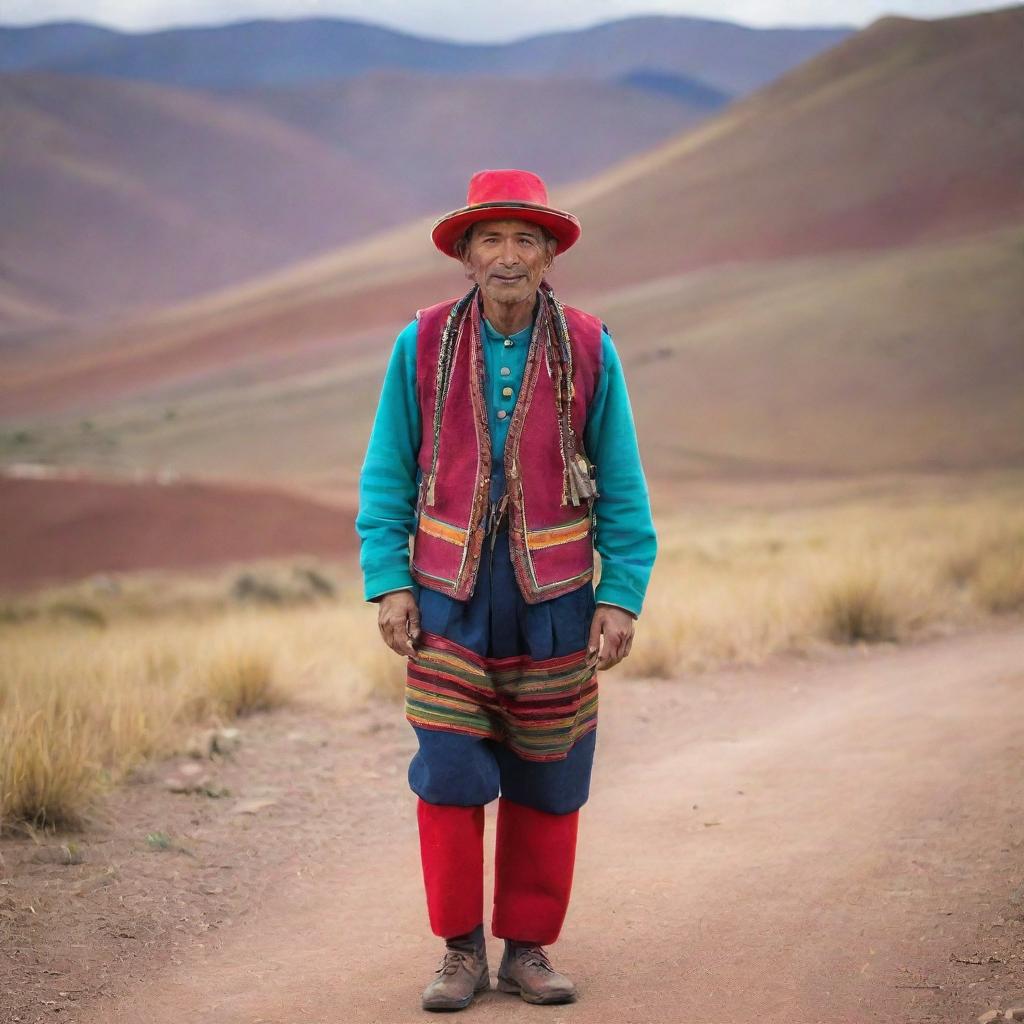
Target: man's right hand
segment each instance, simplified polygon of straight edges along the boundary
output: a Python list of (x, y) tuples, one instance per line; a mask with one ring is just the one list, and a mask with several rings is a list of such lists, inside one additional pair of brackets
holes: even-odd
[(379, 601), (378, 625), (382, 636), (387, 645), (397, 653), (409, 657), (416, 656), (415, 644), (420, 634), (420, 614), (412, 590), (399, 590), (385, 594)]

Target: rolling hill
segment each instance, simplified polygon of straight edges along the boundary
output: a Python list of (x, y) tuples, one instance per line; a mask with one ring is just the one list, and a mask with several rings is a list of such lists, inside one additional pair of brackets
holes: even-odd
[[(785, 476), (976, 468), (1024, 461), (1024, 365), (1019, 328), (1024, 319), (1024, 184), (1009, 172), (1021, 164), (1020, 108), (1015, 85), (1020, 8), (931, 22), (887, 17), (680, 138), (553, 197), (581, 215), (584, 237), (551, 277), (565, 299), (604, 316), (624, 357), (652, 485), (702, 476)], [(227, 471), (311, 483), (351, 495), (386, 357), (395, 334), (419, 306), (465, 287), (457, 266), (429, 249), (426, 217), (324, 257), (169, 310), (101, 338), (59, 367), (24, 365), (5, 384), (4, 457), (153, 470), (168, 467), (214, 476)]]
[(458, 201), (471, 174), (483, 166), (534, 166), (555, 185), (591, 175), (696, 125), (734, 98), (847, 34), (846, 29), (751, 29), (725, 22), (683, 18), (636, 18), (492, 47), (444, 43), (338, 18), (254, 22), (128, 34), (76, 22), (0, 29), (0, 187), (6, 200), (0, 213), (0, 347), (47, 351), (58, 338), (72, 345), (80, 331), (250, 279)]
[[(36, 297), (37, 320), (47, 312), (53, 318), (103, 316), (113, 307), (149, 302), (170, 302), (253, 275), (336, 245), (417, 212), (378, 174), (336, 148), (251, 108), (171, 87), (33, 72), (0, 76), (0, 114), (4, 127), (0, 148), (0, 232), (6, 253), (17, 253), (16, 261), (5, 256), (0, 269), (5, 284), (19, 295)], [(16, 309), (4, 308), (9, 327), (17, 326)]]
[[(714, 112), (717, 95), (705, 90), (699, 103), (616, 83), (459, 78), (377, 75), (326, 85), (214, 95), (142, 83), (28, 72), (0, 77), (0, 115), (5, 121), (0, 187), (9, 199), (0, 215), (0, 235), (19, 256), (16, 264), (0, 261), (0, 333), (11, 344), (36, 338), (43, 345), (46, 326), (100, 322), (129, 308), (173, 302), (234, 283), (388, 227), (464, 194), (466, 179), (481, 165), (525, 164), (542, 168), (554, 183), (600, 169), (673, 135)], [(513, 117), (495, 121), (489, 114), (513, 90), (521, 105)], [(453, 108), (464, 114), (453, 128), (450, 123)], [(563, 144), (549, 145), (557, 133)]]
[(128, 78), (209, 89), (306, 84), (362, 75), (373, 70), (546, 78), (556, 76), (613, 79), (639, 70), (687, 76), (731, 95), (751, 91), (851, 33), (849, 26), (756, 29), (724, 21), (685, 17), (651, 16), (621, 19), (589, 28), (539, 35), (503, 44), (467, 44), (428, 39), (362, 22), (336, 18), (257, 19), (212, 26), (185, 27), (138, 33), (116, 32), (81, 23), (59, 23), (0, 28), (0, 70), (33, 68), (107, 77)]
[(470, 175), (482, 167), (525, 166), (535, 168), (550, 185), (567, 183), (599, 172), (628, 156), (645, 151), (706, 119), (730, 102), (729, 95), (677, 77), (657, 88), (631, 80), (621, 81), (373, 72), (359, 77), (297, 87), (232, 91), (230, 96), (338, 148), (362, 166), (377, 168), (420, 213), (460, 204)]
[(574, 288), (586, 288), (593, 280), (636, 279), (725, 262), (758, 260), (851, 248), (868, 249), (944, 237), (1007, 223), (1024, 212), (1024, 106), (1021, 102), (1020, 40), (1024, 35), (1024, 7), (933, 21), (885, 17), (694, 130), (562, 194), (561, 199), (577, 211), (586, 228), (573, 261), (566, 261), (565, 281)]

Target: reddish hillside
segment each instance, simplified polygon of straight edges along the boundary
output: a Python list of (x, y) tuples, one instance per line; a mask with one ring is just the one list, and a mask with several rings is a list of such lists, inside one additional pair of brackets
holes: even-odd
[(383, 73), (288, 88), (256, 89), (231, 94), (233, 99), (248, 104), (341, 149), (363, 166), (377, 168), (422, 213), (456, 203), (465, 193), (467, 178), (480, 167), (524, 166), (533, 168), (551, 184), (575, 181), (605, 169), (620, 160), (646, 150), (692, 126), (724, 106), (732, 96), (703, 87), (694, 98), (682, 98), (619, 83), (589, 79), (542, 79), (493, 75)]
[[(659, 441), (658, 473), (858, 470), (1017, 462), (1020, 457), (1020, 251), (1014, 227), (1024, 219), (1024, 180), (1010, 171), (1024, 164), (1016, 77), (1021, 9), (931, 22), (889, 18), (669, 145), (553, 198), (580, 213), (584, 237), (551, 276), (567, 300), (607, 316), (630, 366), (641, 423), (670, 408), (674, 434)], [(428, 217), (370, 240), (96, 338), (58, 366), (8, 365), (0, 392), (6, 418), (24, 424), (28, 442), (6, 434), (7, 456), (100, 464), (113, 453), (127, 465), (176, 466), (211, 473), (230, 466), (285, 478), (328, 479), (350, 488), (390, 341), (418, 307), (466, 287), (457, 264), (431, 250)], [(74, 421), (85, 409), (97, 413), (94, 432)], [(984, 424), (964, 430), (978, 410), (989, 410)]]
[[(4, 126), (0, 187), (7, 199), (0, 214), (0, 234), (18, 259), (0, 257), (0, 336), (11, 346), (31, 343), (45, 327), (101, 322), (128, 308), (163, 304), (224, 287), (388, 227), (462, 196), (468, 177), (480, 166), (534, 165), (553, 182), (575, 180), (663, 141), (719, 109), (730, 97), (703, 86), (692, 100), (606, 81), (551, 81), (394, 74), (287, 88), (254, 90), (231, 97), (152, 85), (35, 72), (0, 76), (0, 118)], [(516, 110), (500, 119), (491, 116), (513, 94)]]
[(0, 587), (11, 588), (78, 578), (95, 572), (158, 568), (185, 568), (250, 559), (308, 554), (334, 558), (351, 553), (356, 543), (352, 510), (325, 504), (279, 490), (196, 482), (167, 483), (102, 481), (83, 477), (28, 479), (0, 475), (0, 535), (4, 540), (0, 561)]
[(996, 226), (1024, 213), (1024, 123), (1021, 118), (1021, 40), (1024, 36), (1024, 7), (929, 22), (887, 16), (688, 134), (589, 182), (561, 197), (578, 211), (585, 230), (574, 259), (566, 264), (565, 281), (589, 290), (595, 281), (629, 281), (727, 261), (747, 261), (852, 248), (884, 247)]
[(119, 306), (167, 302), (236, 282), (399, 221), (416, 211), (383, 179), (337, 149), (246, 105), (170, 87), (33, 72), (0, 76), (0, 195), (0, 232), (7, 254), (0, 262), (0, 291), (14, 291), (14, 298), (0, 302), (0, 324), (17, 322), (24, 296), (53, 314), (95, 315)]
[[(579, 212), (584, 228), (581, 242), (557, 269), (556, 282), (581, 299), (609, 288), (719, 263), (885, 246), (956, 235), (1011, 221), (1024, 211), (1024, 131), (1020, 130), (1019, 39), (1024, 28), (1024, 7), (931, 22), (886, 17), (676, 140), (573, 188), (555, 191), (554, 199)], [(9, 415), (43, 404), (47, 408), (70, 407), (145, 389), (240, 361), (341, 339), (385, 335), (421, 305), (461, 288), (458, 272), (428, 246), (429, 217), (364, 243), (109, 334), (82, 345), (90, 354), (61, 365), (10, 372), (1, 400)]]

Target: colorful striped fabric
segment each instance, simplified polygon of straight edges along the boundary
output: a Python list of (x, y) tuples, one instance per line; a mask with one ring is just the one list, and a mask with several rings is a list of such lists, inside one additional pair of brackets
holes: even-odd
[(564, 759), (578, 739), (596, 727), (598, 699), (597, 654), (588, 657), (586, 648), (563, 656), (535, 660), (524, 654), (500, 658), (482, 657), (470, 649), (438, 634), (421, 631), (416, 655), (408, 660), (406, 688), (406, 717), (414, 726), (458, 732), (499, 741), (525, 760), (546, 761)]

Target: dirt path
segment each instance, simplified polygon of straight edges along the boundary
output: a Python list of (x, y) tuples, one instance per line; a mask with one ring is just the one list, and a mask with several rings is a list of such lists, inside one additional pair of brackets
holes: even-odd
[[(716, 673), (671, 683), (630, 682), (602, 676), (601, 730), (591, 799), (583, 813), (573, 903), (553, 958), (578, 983), (581, 1000), (566, 1007), (535, 1008), (500, 992), (485, 993), (460, 1019), (509, 1021), (763, 1024), (972, 1021), (987, 1008), (1024, 1001), (1024, 730), (1024, 633), (1019, 624), (900, 649), (844, 654), (826, 662), (779, 661), (766, 668)], [(343, 733), (317, 719), (336, 738), (335, 774), (312, 785), (320, 841), (278, 868), (244, 919), (177, 947), (175, 963), (112, 977), (106, 997), (73, 1013), (80, 1024), (351, 1024), (436, 1019), (419, 1011), (418, 996), (436, 964), (439, 946), (426, 927), (412, 799), (403, 779), (412, 735), (392, 721), (396, 709), (375, 708)], [(493, 969), (501, 948), (488, 934)], [(488, 844), (493, 841), (493, 804), (487, 818)]]

